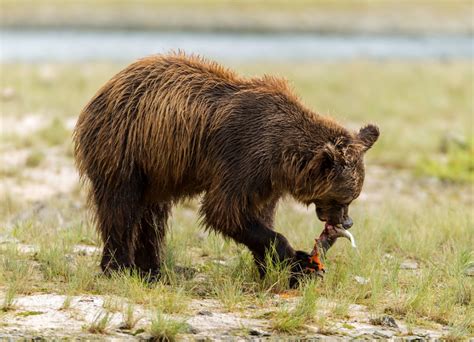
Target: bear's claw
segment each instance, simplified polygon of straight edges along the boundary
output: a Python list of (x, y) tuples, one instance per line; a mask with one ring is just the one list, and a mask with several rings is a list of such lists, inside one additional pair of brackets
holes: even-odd
[(296, 251), (294, 257), (291, 267), (290, 286), (290, 288), (296, 288), (300, 284), (300, 280), (306, 276), (314, 273), (310, 271), (308, 271), (314, 267), (309, 262), (311, 255), (306, 252), (302, 251)]

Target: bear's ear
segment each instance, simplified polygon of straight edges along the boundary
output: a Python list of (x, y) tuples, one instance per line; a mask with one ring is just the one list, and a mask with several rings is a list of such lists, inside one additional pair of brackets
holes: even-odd
[(370, 124), (360, 129), (358, 136), (364, 147), (364, 152), (371, 148), (372, 146), (377, 140), (379, 136), (380, 132), (378, 127), (372, 124)]

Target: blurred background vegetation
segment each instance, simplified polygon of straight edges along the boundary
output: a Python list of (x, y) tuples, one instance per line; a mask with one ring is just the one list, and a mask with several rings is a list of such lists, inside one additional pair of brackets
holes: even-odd
[(2, 0), (1, 26), (6, 27), (58, 27), (106, 29), (195, 30), (213, 31), (286, 32), (291, 31), (308, 32), (381, 33), (472, 33), (473, 28), (472, 11), (472, 3), (468, 0), (420, 0), (416, 1), (376, 0), (246, 0), (143, 0), (137, 1), (115, 0), (83, 0), (79, 1), (49, 0)]

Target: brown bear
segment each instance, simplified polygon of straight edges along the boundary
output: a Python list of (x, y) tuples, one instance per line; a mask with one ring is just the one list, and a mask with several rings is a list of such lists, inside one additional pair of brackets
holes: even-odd
[(100, 89), (82, 111), (74, 131), (75, 159), (82, 179), (90, 183), (90, 198), (97, 226), (104, 244), (101, 267), (104, 272), (135, 268), (147, 275), (158, 276), (167, 221), (172, 205), (183, 199), (202, 194), (200, 213), (205, 226), (249, 247), (262, 273), (265, 253), (274, 244), (276, 258), (301, 266), (309, 259), (308, 253), (294, 250), (285, 237), (273, 229), (275, 206), (282, 196), (289, 195), (305, 205), (315, 204), (318, 217), (328, 225), (343, 225), (347, 229), (353, 224), (348, 215), (348, 206), (360, 193), (364, 177), (363, 155), (379, 137), (377, 126), (368, 125), (356, 133), (350, 132), (331, 119), (317, 114), (303, 106), (284, 81), (268, 76), (246, 79), (219, 65), (196, 56), (187, 56), (181, 52), (144, 58), (132, 64), (117, 74)]

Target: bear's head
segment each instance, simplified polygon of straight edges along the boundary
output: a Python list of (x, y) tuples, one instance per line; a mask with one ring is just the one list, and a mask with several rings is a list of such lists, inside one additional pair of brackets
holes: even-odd
[(348, 208), (351, 202), (358, 197), (362, 189), (365, 173), (363, 158), (366, 151), (371, 148), (378, 138), (379, 134), (379, 128), (373, 125), (367, 125), (361, 129), (352, 139), (341, 139), (332, 143), (326, 144), (321, 156), (323, 159), (320, 170), (326, 178), (326, 182), (327, 186), (326, 191), (312, 201), (316, 206), (316, 212), (319, 219), (327, 224), (332, 226), (341, 225), (346, 229), (350, 228), (353, 223), (351, 218), (348, 213)]
[(379, 134), (379, 128), (374, 125), (368, 125), (360, 129), (357, 133), (335, 137), (331, 142), (327, 142), (323, 148), (305, 162), (299, 165), (299, 169), (297, 173), (295, 191), (294, 196), (305, 204), (316, 204), (316, 212), (319, 219), (329, 225), (334, 226), (341, 225), (348, 230), (352, 225), (352, 220), (348, 213), (348, 208), (351, 202), (358, 197), (362, 189), (365, 173), (363, 159), (365, 153), (377, 141)]

